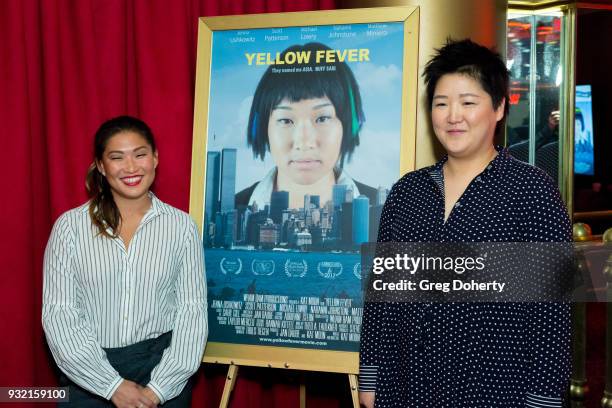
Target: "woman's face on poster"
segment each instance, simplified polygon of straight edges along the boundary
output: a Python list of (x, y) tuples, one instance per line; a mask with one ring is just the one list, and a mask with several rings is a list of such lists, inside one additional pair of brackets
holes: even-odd
[(270, 115), (268, 126), (268, 136), (270, 152), (280, 174), (287, 177), (296, 184), (305, 185), (313, 184), (325, 176), (331, 174), (339, 158), (343, 134), (342, 124), (331, 101), (325, 96), (321, 98), (305, 99), (296, 102), (292, 102), (285, 98), (273, 109)]

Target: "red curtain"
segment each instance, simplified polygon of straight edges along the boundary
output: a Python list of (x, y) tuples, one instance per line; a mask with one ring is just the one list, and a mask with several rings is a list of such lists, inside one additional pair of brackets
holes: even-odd
[[(202, 16), (325, 9), (334, 8), (335, 0), (185, 0), (0, 0), (0, 111), (2, 158), (0, 162), (0, 224), (3, 233), (0, 238), (0, 386), (39, 386), (55, 384), (54, 365), (47, 350), (40, 322), (43, 253), (52, 224), (61, 213), (85, 201), (84, 177), (92, 156), (92, 134), (103, 120), (122, 114), (139, 116), (153, 128), (158, 140), (160, 163), (155, 190), (162, 200), (188, 211), (197, 29), (197, 17)], [(300, 376), (292, 372), (248, 368), (241, 370), (231, 407), (298, 406)], [(309, 406), (330, 406), (348, 405), (348, 383), (344, 377), (325, 374), (305, 374), (308, 378)], [(217, 406), (221, 395), (226, 367), (205, 365), (199, 374), (193, 406)]]

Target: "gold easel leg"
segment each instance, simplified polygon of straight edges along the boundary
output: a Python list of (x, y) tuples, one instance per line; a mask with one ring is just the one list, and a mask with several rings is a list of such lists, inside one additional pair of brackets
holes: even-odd
[(235, 385), (238, 373), (239, 366), (235, 365), (230, 365), (228, 371), (220, 404), (220, 408), (227, 408), (229, 403), (230, 397)]
[(304, 378), (302, 377), (299, 389), (300, 408), (306, 408), (306, 386)]
[(354, 374), (348, 374), (348, 376), (350, 388), (352, 398), (353, 406), (355, 408), (360, 408), (359, 398), (358, 391), (358, 383), (357, 376)]

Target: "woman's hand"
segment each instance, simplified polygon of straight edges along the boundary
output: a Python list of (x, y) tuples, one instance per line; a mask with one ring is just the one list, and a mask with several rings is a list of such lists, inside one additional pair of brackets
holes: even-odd
[(373, 408), (374, 406), (375, 396), (375, 392), (359, 392), (359, 399), (360, 405), (366, 408)]
[(156, 405), (160, 403), (161, 402), (155, 393), (151, 388), (147, 387), (146, 386), (143, 390), (144, 395), (149, 399), (155, 403)]
[(157, 404), (147, 397), (142, 386), (134, 382), (128, 380), (124, 380), (112, 396), (111, 400), (117, 408), (156, 408)]

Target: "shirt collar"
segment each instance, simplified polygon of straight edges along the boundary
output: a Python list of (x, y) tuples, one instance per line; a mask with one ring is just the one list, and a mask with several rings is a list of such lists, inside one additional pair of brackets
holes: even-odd
[[(493, 172), (502, 172), (508, 165), (512, 159), (509, 153), (508, 149), (500, 145), (495, 145), (494, 147), (498, 153), (496, 157), (489, 163), (485, 169), (481, 174), (487, 174)], [(438, 175), (442, 173), (443, 165), (448, 161), (448, 155), (445, 155), (443, 158), (430, 168), (429, 172), (432, 176), (434, 174)]]
[[(255, 203), (260, 207), (270, 204), (270, 201), (273, 190), (276, 177), (277, 169), (275, 166), (266, 175), (255, 187), (250, 197), (248, 205), (251, 206)], [(344, 170), (340, 170), (340, 173), (336, 181), (336, 185), (347, 185), (353, 192), (353, 198), (360, 196), (360, 192), (356, 184), (353, 180)]]
[(266, 206), (264, 205), (270, 202), (271, 195), (273, 190), (276, 173), (276, 166), (266, 174), (266, 175), (256, 186), (253, 191), (249, 200), (248, 206), (252, 206), (255, 202), (260, 207)]
[(156, 217), (163, 214), (167, 214), (168, 210), (167, 205), (157, 198), (153, 192), (149, 191), (149, 196), (151, 199), (151, 206), (142, 219), (140, 224), (143, 225), (149, 222)]
[(169, 214), (169, 206), (157, 198), (157, 197), (153, 192), (149, 191), (149, 195), (151, 199), (152, 204), (151, 207), (150, 212), (156, 215), (163, 214)]

